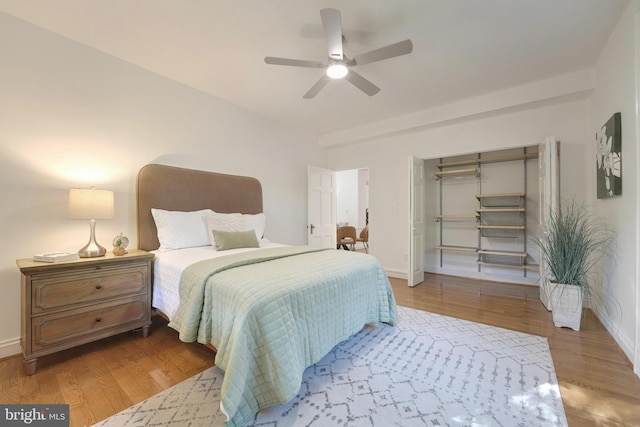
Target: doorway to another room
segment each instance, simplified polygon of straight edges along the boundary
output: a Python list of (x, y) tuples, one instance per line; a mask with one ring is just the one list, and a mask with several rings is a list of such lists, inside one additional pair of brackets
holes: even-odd
[(343, 226), (352, 226), (356, 228), (356, 234), (358, 238), (354, 246), (356, 251), (367, 252), (368, 248), (369, 202), (369, 169), (364, 168), (336, 172), (336, 191), (337, 195), (336, 206), (336, 219), (338, 227)]

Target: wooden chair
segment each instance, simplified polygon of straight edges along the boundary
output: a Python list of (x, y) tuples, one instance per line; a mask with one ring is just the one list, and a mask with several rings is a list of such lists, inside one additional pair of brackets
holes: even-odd
[(337, 249), (343, 248), (347, 250), (355, 250), (355, 246), (357, 235), (355, 227), (351, 226), (343, 226), (337, 228)]
[(359, 236), (356, 240), (356, 242), (362, 242), (366, 253), (368, 253), (368, 239), (369, 235), (368, 230), (368, 226), (365, 226), (361, 231)]

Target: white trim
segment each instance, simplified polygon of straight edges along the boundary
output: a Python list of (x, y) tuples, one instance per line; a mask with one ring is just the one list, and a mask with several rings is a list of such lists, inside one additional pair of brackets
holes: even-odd
[[(425, 267), (425, 273), (438, 274), (450, 276), (456, 276), (462, 278), (467, 278), (477, 280), (499, 282), (540, 287), (540, 279), (537, 272), (533, 270), (527, 273), (527, 277), (523, 277), (522, 273), (522, 269), (518, 268), (509, 269), (504, 267), (502, 274), (499, 272), (490, 272), (486, 271), (478, 272), (476, 269), (456, 267), (454, 268), (442, 267), (430, 265)], [(500, 270), (500, 267), (495, 267), (494, 270)]]
[(399, 270), (384, 268), (384, 269), (386, 273), (389, 277), (401, 279), (408, 280), (407, 270)]
[(534, 105), (544, 105), (561, 103), (577, 99), (586, 99), (592, 94), (594, 87), (594, 77), (593, 70), (589, 69), (562, 75), (512, 88), (451, 103), (401, 116), (379, 121), (365, 125), (318, 136), (318, 145), (322, 148), (330, 148), (358, 143), (408, 132), (490, 114), (501, 114), (509, 110), (513, 111)]
[[(625, 339), (625, 335), (619, 333), (620, 326), (613, 323), (610, 316), (605, 316), (603, 313), (594, 311), (597, 317), (618, 346), (623, 352), (625, 356), (632, 355), (634, 354), (634, 345), (637, 350), (637, 342), (635, 343), (633, 342), (633, 338), (629, 340), (630, 339)], [(634, 365), (634, 372), (637, 376), (637, 365)], [(634, 360), (630, 360), (631, 363), (634, 364)]]

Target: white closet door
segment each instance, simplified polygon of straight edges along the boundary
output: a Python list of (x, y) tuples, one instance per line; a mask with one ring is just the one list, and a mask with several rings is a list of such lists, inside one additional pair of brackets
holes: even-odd
[[(559, 157), (560, 143), (552, 136), (548, 136), (539, 146), (539, 189), (540, 199), (539, 204), (540, 210), (539, 214), (540, 222), (539, 232), (543, 234), (546, 233), (547, 222), (552, 214), (553, 216), (559, 207), (559, 198), (560, 192), (559, 179)], [(543, 257), (540, 255), (540, 300), (548, 310), (552, 310), (549, 299), (549, 286), (548, 279), (549, 275)]]
[(425, 231), (424, 216), (424, 201), (425, 181), (424, 160), (413, 157), (410, 157), (409, 162), (410, 192), (410, 197), (409, 222), (410, 226), (409, 235), (409, 251), (408, 256), (409, 264), (408, 285), (412, 287), (424, 281), (424, 235)]

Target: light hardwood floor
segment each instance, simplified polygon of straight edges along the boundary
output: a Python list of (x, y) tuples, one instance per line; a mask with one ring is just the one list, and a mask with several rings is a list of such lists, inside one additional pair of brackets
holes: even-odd
[[(554, 327), (550, 316), (528, 287), (425, 274), (426, 282), (410, 289), (403, 280), (391, 279), (398, 304), (437, 313), (547, 337), (549, 342), (570, 426), (640, 426), (640, 379), (633, 374), (631, 366), (618, 346), (591, 312), (586, 311), (580, 332)], [(212, 365), (213, 354), (201, 345), (180, 343), (175, 331), (167, 327), (164, 320), (155, 316), (150, 337), (144, 338), (135, 333), (123, 334), (59, 353), (41, 358), (35, 375), (28, 377), (23, 374), (21, 356), (0, 359), (0, 403), (70, 403), (71, 426), (90, 425), (188, 378)]]

